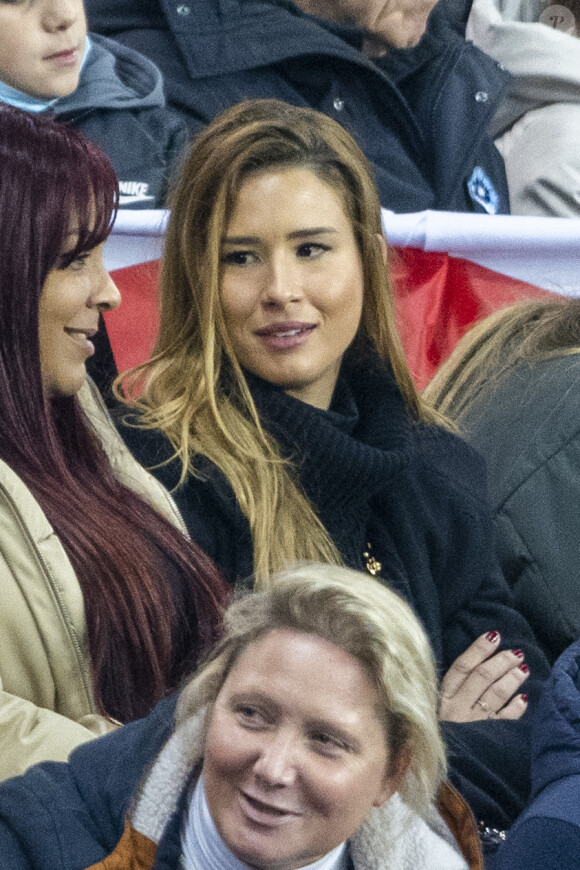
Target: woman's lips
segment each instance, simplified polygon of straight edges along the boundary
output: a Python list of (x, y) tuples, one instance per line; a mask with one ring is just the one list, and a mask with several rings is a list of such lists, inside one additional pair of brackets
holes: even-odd
[(285, 822), (300, 815), (300, 814), (288, 808), (280, 807), (260, 800), (247, 793), (241, 791), (240, 798), (244, 813), (250, 821), (254, 822), (263, 826), (274, 827), (281, 823)]
[(97, 332), (93, 329), (83, 329), (65, 328), (64, 331), (74, 342), (90, 356), (95, 353), (95, 348), (93, 343), (91, 340)]
[(316, 324), (300, 322), (283, 322), (271, 324), (255, 331), (255, 333), (269, 348), (282, 350), (295, 348), (305, 343), (315, 328)]

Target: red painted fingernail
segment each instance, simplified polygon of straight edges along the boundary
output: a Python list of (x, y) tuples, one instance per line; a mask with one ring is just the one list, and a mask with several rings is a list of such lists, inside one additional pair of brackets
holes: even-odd
[(527, 703), (528, 697), (526, 694), (522, 694), (521, 693), (520, 698), (523, 703)]
[(496, 642), (499, 637), (499, 633), (496, 631), (489, 631), (486, 636), (486, 640), (492, 643)]
[(520, 670), (524, 673), (529, 673), (529, 667), (525, 664), (521, 664), (519, 667)]
[(524, 654), (521, 649), (517, 648), (519, 649), (512, 650), (513, 655), (518, 658), (523, 658), (524, 656)]

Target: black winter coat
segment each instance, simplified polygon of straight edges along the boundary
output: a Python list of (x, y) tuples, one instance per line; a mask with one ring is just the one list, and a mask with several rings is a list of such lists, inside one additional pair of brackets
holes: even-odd
[(382, 205), (399, 213), (432, 209), (508, 213), (509, 202), (503, 162), (486, 129), (510, 77), (495, 62), (463, 38), (469, 4), (462, 0), (440, 0), (431, 17), (428, 32), (416, 49), (394, 50), (375, 64), (362, 53), (363, 34), (359, 29), (338, 26), (302, 13), (290, 0), (197, 0), (191, 3), (166, 0), (86, 0), (91, 29), (116, 38), (150, 57), (162, 69), (169, 103), (183, 114), (193, 133), (226, 108), (247, 98), (270, 97), (321, 110), (348, 128), (373, 164)]
[[(367, 552), (381, 563), (379, 578), (401, 593), (413, 605), (430, 638), (442, 673), (481, 634), (495, 628), (502, 634), (502, 647), (523, 649), (532, 674), (524, 689), (532, 702), (549, 670), (523, 617), (513, 609), (512, 598), (494, 554), (490, 514), (485, 495), (485, 471), (481, 459), (462, 440), (439, 428), (410, 422), (401, 395), (390, 374), (380, 367), (361, 372), (344, 364), (330, 411), (321, 411), (286, 395), (281, 389), (252, 376), (247, 376), (263, 423), (297, 465), (301, 483), (347, 565), (364, 570)], [(507, 828), (522, 809), (528, 793), (528, 732), (530, 715), (516, 722), (488, 721), (465, 724), (444, 723), (444, 731), (450, 759), (451, 780), (469, 802), (477, 817), (496, 827)], [(252, 545), (249, 527), (225, 478), (208, 460), (198, 463), (205, 479), (190, 477), (174, 495), (192, 537), (215, 561), (233, 583), (242, 581), (252, 573)], [(180, 474), (176, 463), (157, 466), (171, 454), (168, 443), (161, 434), (122, 427), (122, 433), (136, 458), (172, 489)]]
[(473, 396), (460, 422), (465, 437), (486, 459), (497, 550), (505, 576), (514, 593), (517, 606), (529, 621), (549, 660), (553, 662), (580, 634), (580, 429), (580, 354), (572, 354), (530, 363), (521, 362), (499, 379), (493, 379)]

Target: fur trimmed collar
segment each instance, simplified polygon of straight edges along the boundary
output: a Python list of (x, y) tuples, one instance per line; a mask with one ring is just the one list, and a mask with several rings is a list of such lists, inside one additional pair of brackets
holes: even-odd
[[(462, 840), (467, 836), (470, 842), (462, 847), (468, 857), (467, 861), (437, 807), (433, 806), (428, 818), (422, 818), (405, 804), (397, 793), (380, 808), (372, 810), (363, 824), (350, 839), (349, 848), (355, 870), (481, 870), (482, 865), (478, 847), (474, 844), (473, 831), (468, 831), (470, 814), (456, 792), (452, 792), (451, 809), (447, 800), (446, 818), (460, 810), (461, 819), (452, 819), (454, 828), (462, 831)], [(202, 717), (198, 716), (176, 730), (156, 759), (140, 788), (129, 820), (132, 831), (154, 844), (159, 844), (172, 818), (183, 802), (183, 797), (191, 783), (192, 773), (201, 757), (202, 747)], [(118, 867), (134, 867), (129, 862)]]

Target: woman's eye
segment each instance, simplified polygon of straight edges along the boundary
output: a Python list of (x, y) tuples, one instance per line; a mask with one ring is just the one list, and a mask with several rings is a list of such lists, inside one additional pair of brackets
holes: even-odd
[(253, 252), (244, 250), (237, 250), (224, 253), (221, 258), (223, 263), (227, 265), (242, 266), (250, 265), (256, 262), (258, 258)]
[(266, 721), (265, 716), (256, 708), (250, 705), (241, 705), (236, 708), (236, 713), (244, 725), (248, 725), (252, 727), (260, 727), (264, 725)]
[(85, 265), (89, 255), (87, 252), (78, 256), (71, 262), (70, 267), (73, 271), (77, 271), (82, 269)]
[(60, 263), (56, 268), (63, 270), (68, 270), (77, 271), (83, 269), (89, 256), (89, 251), (78, 255), (71, 259), (69, 254), (66, 253), (62, 255)]
[(243, 716), (247, 718), (252, 718), (256, 715), (257, 711), (252, 707), (248, 705), (238, 707), (238, 712)]
[(334, 737), (323, 732), (313, 734), (311, 738), (316, 749), (320, 752), (327, 755), (339, 753), (346, 750), (346, 746)]
[(302, 258), (315, 259), (322, 255), (326, 251), (330, 250), (329, 246), (318, 243), (308, 242), (298, 246), (297, 251), (297, 256)]

